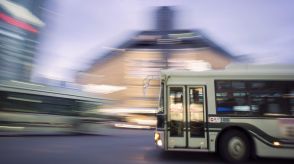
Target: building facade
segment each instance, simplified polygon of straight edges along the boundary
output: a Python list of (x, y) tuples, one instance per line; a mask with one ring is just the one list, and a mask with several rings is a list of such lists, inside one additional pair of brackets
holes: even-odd
[[(79, 74), (77, 81), (84, 86), (85, 91), (93, 92), (100, 96), (111, 99), (116, 100), (116, 103), (111, 107), (116, 108), (125, 108), (130, 109), (134, 108), (147, 109), (156, 109), (158, 105), (159, 87), (159, 75), (161, 69), (181, 69), (197, 71), (212, 69), (221, 69), (235, 60), (235, 57), (213, 42), (202, 32), (198, 30), (181, 30), (173, 29), (173, 20), (174, 12), (168, 7), (160, 7), (157, 12), (155, 30), (145, 31), (140, 31), (127, 41), (95, 61), (89, 69)], [(148, 89), (144, 90), (144, 85), (148, 84)]]
[(30, 81), (31, 72), (33, 68), (34, 61), (37, 50), (38, 44), (39, 44), (38, 40), (41, 28), (46, 24), (40, 19), (42, 11), (41, 10), (41, 5), (44, 4), (44, 0), (1, 0), (0, 3), (0, 69), (0, 80), (9, 80)]

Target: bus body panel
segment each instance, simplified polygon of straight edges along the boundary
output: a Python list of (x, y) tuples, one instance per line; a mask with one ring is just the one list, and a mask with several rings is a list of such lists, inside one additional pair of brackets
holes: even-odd
[(255, 146), (256, 155), (262, 157), (270, 157), (287, 158), (293, 158), (294, 152), (294, 147), (290, 148), (277, 148), (271, 147), (265, 144), (256, 138), (254, 138)]

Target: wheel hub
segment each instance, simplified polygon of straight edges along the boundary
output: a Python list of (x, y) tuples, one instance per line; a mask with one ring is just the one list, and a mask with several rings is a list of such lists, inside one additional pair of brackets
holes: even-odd
[(228, 149), (231, 156), (236, 159), (241, 159), (245, 154), (245, 145), (243, 141), (238, 137), (235, 137), (231, 138), (231, 139), (228, 144), (228, 148), (230, 149)]

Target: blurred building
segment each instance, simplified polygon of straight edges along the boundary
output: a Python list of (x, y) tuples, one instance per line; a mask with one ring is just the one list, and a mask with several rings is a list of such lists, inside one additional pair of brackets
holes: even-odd
[(39, 43), (38, 41), (40, 30), (45, 24), (40, 18), (42, 13), (41, 5), (45, 3), (45, 0), (0, 0), (0, 80), (12, 80), (29, 81), (37, 49)]
[[(174, 21), (174, 13), (172, 9), (168, 7), (161, 7), (157, 10), (155, 24), (155, 30), (145, 31), (141, 31), (137, 33), (131, 38), (116, 48), (112, 48), (109, 52), (102, 57), (96, 60), (90, 68), (78, 76), (78, 82), (84, 85), (84, 90), (98, 94), (111, 99), (118, 100), (114, 107), (126, 109), (156, 109), (158, 104), (159, 84), (159, 74), (161, 69), (173, 68), (174, 69), (185, 69), (197, 71), (212, 69), (222, 69), (236, 58), (216, 44), (201, 32), (197, 30), (173, 29)], [(147, 77), (151, 79), (148, 88), (145, 93), (143, 89), (144, 79), (148, 81)]]

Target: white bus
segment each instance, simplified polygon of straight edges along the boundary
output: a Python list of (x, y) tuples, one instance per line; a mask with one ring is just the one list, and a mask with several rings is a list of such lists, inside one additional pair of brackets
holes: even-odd
[(249, 157), (255, 155), (263, 157), (277, 157), (294, 158), (294, 67), (290, 66), (280, 66), (284, 68), (265, 66), (246, 66), (246, 69), (230, 68), (223, 70), (214, 70), (199, 72), (168, 70), (161, 71), (161, 89), (159, 107), (157, 114), (157, 126), (154, 137), (157, 146), (167, 151), (182, 151), (217, 152), (226, 160), (232, 162), (246, 161)]
[[(0, 134), (36, 134), (73, 133), (91, 133), (92, 127), (98, 127), (104, 123), (107, 119), (103, 118), (97, 113), (97, 109), (102, 103), (106, 103), (107, 100), (97, 98), (81, 92), (72, 90), (45, 86), (42, 85), (17, 81), (1, 81), (0, 86)], [(90, 112), (96, 110), (96, 113)]]

